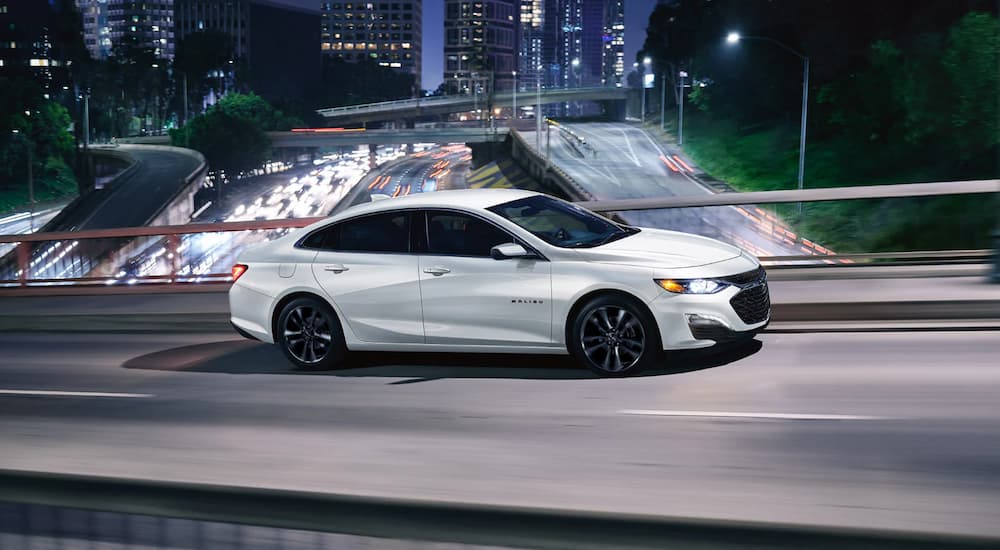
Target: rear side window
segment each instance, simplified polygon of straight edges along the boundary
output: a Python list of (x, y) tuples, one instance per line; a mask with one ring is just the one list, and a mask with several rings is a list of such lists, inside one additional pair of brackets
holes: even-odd
[(356, 218), (327, 227), (308, 236), (302, 243), (302, 247), (334, 251), (359, 252), (408, 253), (410, 236), (410, 212), (391, 212)]
[(474, 217), (454, 212), (430, 211), (427, 215), (427, 249), (430, 254), (489, 257), (491, 248), (500, 244), (515, 242), (514, 238), (504, 231), (489, 223)]

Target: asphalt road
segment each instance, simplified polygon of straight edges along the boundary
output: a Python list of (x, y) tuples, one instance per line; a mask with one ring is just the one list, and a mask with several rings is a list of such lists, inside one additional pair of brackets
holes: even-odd
[(368, 191), (391, 196), (399, 196), (436, 190), (443, 178), (447, 178), (448, 184), (453, 188), (464, 185), (451, 171), (470, 152), (463, 146), (451, 146), (436, 147), (392, 161), (377, 169), (377, 177), (370, 185)]
[(515, 356), (362, 355), (350, 369), (319, 373), (294, 372), (274, 348), (219, 333), (159, 335), (0, 333), (0, 467), (446, 500), (687, 516), (898, 529), (1000, 536), (1000, 331), (916, 333), (766, 334), (744, 350), (716, 358), (672, 356), (670, 366), (631, 380), (598, 380), (563, 359)]
[(183, 180), (197, 168), (198, 162), (193, 156), (164, 150), (153, 150), (137, 146), (121, 145), (120, 148), (137, 158), (140, 163), (138, 170), (125, 180), (117, 183), (107, 198), (93, 211), (81, 213), (81, 218), (67, 222), (63, 225), (74, 226), (77, 230), (142, 226), (167, 203), (183, 185)]
[[(676, 159), (667, 148), (655, 141), (647, 132), (633, 124), (619, 123), (575, 123), (561, 126), (586, 140), (587, 146), (572, 146), (573, 139), (563, 135), (555, 128), (551, 128), (548, 145), (544, 133), (541, 140), (541, 151), (544, 156), (547, 149), (553, 162), (596, 199), (615, 199), (710, 195), (715, 193), (688, 176), (695, 170), (684, 161)], [(716, 207), (624, 212), (618, 214), (630, 223), (640, 226), (665, 228), (691, 232), (732, 242), (762, 256), (803, 254), (808, 252), (783, 239), (781, 234), (774, 237), (768, 220), (759, 213), (744, 208), (742, 212), (734, 207)], [(531, 147), (535, 146), (535, 132), (523, 132), (524, 139)]]

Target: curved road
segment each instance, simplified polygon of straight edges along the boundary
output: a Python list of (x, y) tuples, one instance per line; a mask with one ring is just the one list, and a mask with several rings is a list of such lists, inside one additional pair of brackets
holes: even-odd
[(134, 156), (140, 163), (138, 170), (123, 181), (117, 183), (100, 205), (92, 211), (83, 213), (79, 218), (67, 221), (64, 226), (79, 230), (142, 226), (183, 187), (183, 179), (193, 173), (200, 163), (194, 156), (170, 150), (131, 145), (119, 145), (120, 149)]
[[(563, 138), (558, 128), (551, 128), (548, 148), (544, 133), (541, 140), (541, 151), (544, 156), (547, 147), (552, 161), (597, 199), (648, 198), (670, 196), (707, 196), (715, 193), (689, 177), (695, 170), (657, 142), (643, 129), (633, 124), (619, 123), (575, 123), (561, 125), (586, 140), (587, 146), (573, 148), (571, 137)], [(681, 230), (721, 239), (743, 247), (760, 256), (793, 255), (812, 252), (803, 249), (781, 232), (776, 235), (772, 232), (772, 224), (764, 212), (755, 212), (751, 204), (744, 207), (715, 207), (633, 211), (618, 214), (634, 225)], [(526, 143), (535, 147), (535, 132), (522, 132)]]
[(351, 369), (319, 373), (294, 372), (274, 348), (221, 333), (159, 335), (2, 333), (0, 372), (0, 467), (407, 497), (686, 516), (978, 534), (1000, 536), (1000, 367), (1000, 332), (766, 334), (750, 347), (718, 358), (672, 357), (674, 371), (665, 368), (635, 379), (599, 380), (562, 359), (516, 356), (362, 355)]

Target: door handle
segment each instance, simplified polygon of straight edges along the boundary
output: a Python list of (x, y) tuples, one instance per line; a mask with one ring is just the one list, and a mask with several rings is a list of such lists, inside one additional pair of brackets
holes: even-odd
[(336, 273), (341, 273), (350, 269), (342, 264), (334, 264), (332, 265), (326, 265), (324, 268), (325, 271)]
[(427, 268), (423, 269), (423, 272), (437, 276), (439, 276), (450, 272), (450, 269), (444, 267), (438, 266), (434, 266)]

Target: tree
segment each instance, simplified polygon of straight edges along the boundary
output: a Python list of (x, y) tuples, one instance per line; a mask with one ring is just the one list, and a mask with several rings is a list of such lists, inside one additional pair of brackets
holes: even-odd
[(1000, 126), (997, 100), (1000, 90), (1000, 25), (997, 18), (985, 13), (970, 13), (950, 28), (947, 48), (942, 59), (943, 69), (949, 80), (949, 89), (953, 95), (949, 107), (951, 111), (949, 121), (959, 153), (967, 157), (979, 150), (993, 148), (1000, 144)]
[(254, 169), (266, 162), (270, 149), (270, 140), (266, 134), (253, 120), (228, 113), (221, 109), (213, 108), (204, 114), (196, 117), (181, 129), (170, 132), (173, 145), (193, 148), (203, 154), (211, 167), (217, 174), (231, 181), (235, 180), (244, 172)]
[(27, 174), (27, 162), (30, 154), (36, 196), (40, 198), (62, 196), (76, 191), (76, 183), (68, 166), (74, 155), (74, 140), (68, 130), (71, 121), (68, 111), (57, 103), (44, 97), (38, 85), (30, 80), (15, 79), (4, 82), (0, 89), (0, 187), (26, 194)]
[(266, 131), (287, 131), (294, 127), (301, 127), (304, 123), (296, 117), (286, 115), (283, 111), (275, 109), (272, 105), (259, 96), (253, 93), (244, 94), (232, 93), (220, 99), (215, 108), (228, 114), (250, 120), (260, 129)]

